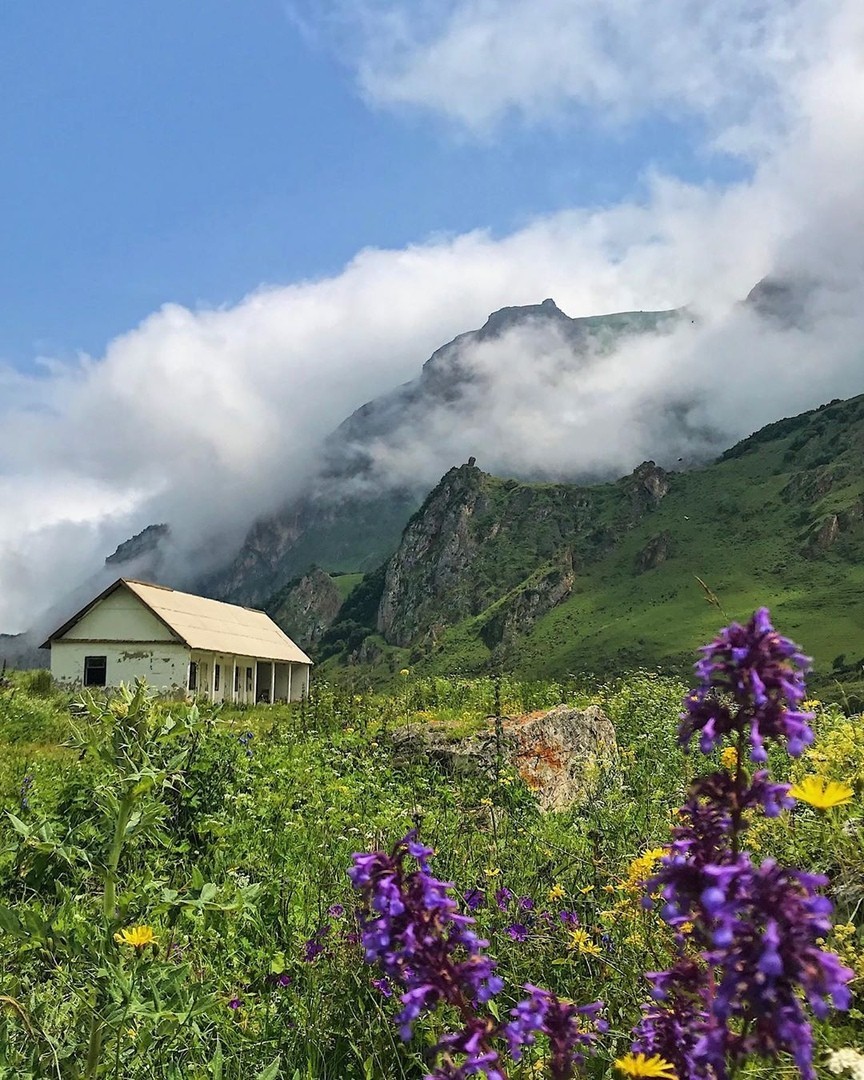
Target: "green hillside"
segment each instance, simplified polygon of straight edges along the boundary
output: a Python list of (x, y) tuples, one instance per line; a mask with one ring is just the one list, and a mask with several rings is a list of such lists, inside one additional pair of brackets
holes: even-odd
[[(646, 665), (679, 669), (691, 663), (692, 648), (716, 628), (718, 615), (696, 578), (707, 582), (730, 617), (744, 617), (758, 604), (770, 605), (784, 631), (805, 637), (823, 679), (832, 674), (847, 682), (861, 676), (864, 642), (864, 395), (770, 425), (726, 452), (720, 460), (698, 471), (660, 475), (665, 494), (644, 498), (639, 471), (617, 483), (582, 489), (567, 485), (529, 485), (480, 473), (458, 485), (449, 473), (408, 526), (387, 575), (378, 575), (376, 588), (397, 590), (386, 602), (398, 608), (390, 622), (401, 632), (381, 635), (381, 611), (364, 596), (366, 639), (357, 664), (358, 619), (352, 622), (353, 655), (341, 645), (339, 620), (324, 638), (326, 667), (343, 667), (348, 660), (374, 678), (403, 666), (431, 672), (476, 672), (499, 666), (529, 677), (556, 677), (573, 672), (611, 673)], [(538, 583), (562, 573), (563, 564), (572, 565), (569, 596), (537, 612)], [(448, 576), (441, 573), (436, 547), (451, 552), (462, 541), (471, 555)], [(501, 635), (502, 613), (515, 611), (515, 633)], [(406, 643), (405, 634), (423, 612), (426, 628)], [(409, 550), (421, 533), (421, 549)], [(401, 602), (414, 622), (398, 611)]]

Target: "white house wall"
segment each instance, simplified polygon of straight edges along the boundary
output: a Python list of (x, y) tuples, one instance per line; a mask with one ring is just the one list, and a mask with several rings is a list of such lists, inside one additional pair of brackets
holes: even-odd
[(77, 640), (120, 642), (176, 642), (178, 638), (128, 589), (121, 586), (98, 603), (73, 626), (62, 638), (62, 642)]
[(51, 674), (62, 685), (81, 685), (83, 681), (84, 661), (86, 656), (106, 656), (106, 686), (115, 687), (123, 683), (131, 685), (141, 677), (156, 691), (167, 693), (186, 687), (190, 649), (174, 641), (155, 644), (137, 644), (133, 641), (118, 643), (95, 643), (75, 641), (65, 639), (53, 641), (51, 648)]

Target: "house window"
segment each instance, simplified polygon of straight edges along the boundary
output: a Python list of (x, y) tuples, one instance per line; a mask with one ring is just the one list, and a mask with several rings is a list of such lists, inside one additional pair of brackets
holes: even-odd
[(250, 693), (254, 690), (253, 674), (253, 668), (247, 666), (246, 671), (246, 691)]
[(197, 662), (190, 662), (189, 666), (188, 681), (188, 688), (191, 692), (197, 690), (198, 678), (198, 666)]
[(221, 664), (214, 664), (214, 691), (220, 691), (221, 675)]
[(240, 668), (235, 666), (234, 671), (234, 690), (235, 694), (239, 693), (240, 687)]
[(85, 656), (84, 663), (84, 685), (102, 687), (106, 686), (107, 676), (107, 656)]

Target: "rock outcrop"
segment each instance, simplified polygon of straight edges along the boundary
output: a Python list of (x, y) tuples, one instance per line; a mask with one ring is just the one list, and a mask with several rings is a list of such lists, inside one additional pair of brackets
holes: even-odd
[(319, 567), (312, 567), (306, 574), (290, 583), (267, 604), (267, 612), (282, 629), (304, 650), (314, 647), (335, 620), (343, 604), (343, 597), (333, 578)]
[(669, 558), (672, 548), (672, 542), (671, 535), (665, 531), (652, 537), (644, 547), (637, 553), (634, 563), (634, 569), (637, 575), (656, 568)]
[(561, 704), (552, 710), (503, 719), (500, 747), (494, 718), (488, 718), (484, 731), (454, 741), (446, 729), (424, 725), (412, 725), (393, 734), (393, 741), (397, 760), (430, 759), (451, 773), (470, 771), (493, 777), (500, 759), (514, 767), (537, 799), (542, 811), (559, 811), (590, 797), (604, 766), (613, 759), (617, 748), (614, 726), (598, 706), (581, 709)]
[(536, 573), (493, 608), (479, 633), (489, 649), (506, 648), (515, 644), (519, 637), (528, 633), (540, 617), (565, 600), (572, 592), (575, 576), (572, 554), (566, 550), (553, 565)]

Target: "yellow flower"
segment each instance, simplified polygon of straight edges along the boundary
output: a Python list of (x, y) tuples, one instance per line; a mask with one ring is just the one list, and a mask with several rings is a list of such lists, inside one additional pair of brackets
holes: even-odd
[(547, 896), (549, 901), (556, 901), (564, 898), (566, 894), (564, 889), (560, 883), (556, 883), (553, 887), (549, 889)]
[(570, 931), (569, 947), (576, 950), (583, 955), (598, 957), (602, 955), (602, 949), (593, 941), (585, 930), (580, 928), (575, 928)]
[(136, 949), (142, 949), (147, 946), (156, 944), (156, 940), (154, 932), (152, 928), (145, 925), (122, 929), (120, 932), (114, 934), (114, 940), (119, 944), (125, 944), (133, 946)]
[(665, 848), (654, 848), (648, 850), (633, 860), (629, 865), (626, 878), (622, 881), (622, 889), (632, 893), (641, 893), (644, 885), (648, 878), (652, 876), (658, 862), (667, 853)]
[(800, 783), (793, 785), (789, 792), (790, 796), (823, 811), (850, 802), (853, 796), (853, 789), (845, 783), (829, 780), (823, 777), (813, 775), (805, 777)]
[(721, 763), (725, 769), (731, 771), (737, 768), (738, 762), (738, 751), (734, 746), (725, 747), (721, 754)]
[(401, 677), (406, 677), (410, 675), (410, 670), (407, 668), (402, 668), (399, 673)]
[(658, 1055), (648, 1057), (642, 1053), (628, 1054), (614, 1062), (616, 1068), (627, 1076), (639, 1078), (644, 1077), (661, 1078), (661, 1080), (677, 1080), (673, 1065)]

